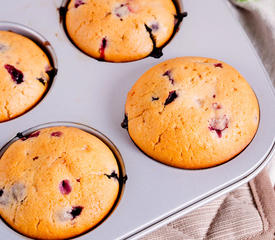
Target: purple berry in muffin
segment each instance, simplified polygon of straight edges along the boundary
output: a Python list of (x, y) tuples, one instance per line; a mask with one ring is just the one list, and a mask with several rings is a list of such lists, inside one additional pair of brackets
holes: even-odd
[(223, 68), (223, 67), (222, 63), (218, 63), (213, 65), (216, 67)]
[(168, 96), (167, 99), (166, 99), (164, 104), (165, 106), (173, 102), (178, 96), (175, 90), (174, 91), (170, 91)]
[(5, 68), (11, 76), (12, 80), (18, 84), (22, 83), (23, 81), (24, 76), (22, 72), (14, 67), (14, 66), (7, 64), (4, 65)]
[(70, 181), (66, 179), (67, 180), (62, 180), (59, 185), (59, 189), (62, 194), (65, 195), (69, 194), (72, 190), (72, 188), (70, 184)]
[(114, 9), (114, 15), (121, 19), (121, 20), (130, 13), (130, 8), (128, 3), (124, 4), (121, 4)]
[(225, 114), (223, 117), (220, 117), (211, 119), (209, 123), (209, 127), (208, 127), (210, 131), (215, 131), (220, 139), (222, 137), (222, 133), (227, 127), (228, 129), (229, 120)]
[(61, 131), (55, 131), (57, 132), (52, 132), (51, 135), (53, 137), (59, 137), (63, 134), (62, 133)]
[(39, 136), (40, 135), (40, 131), (35, 131), (37, 132), (31, 133), (31, 134), (26, 137), (28, 138), (34, 138)]
[(167, 70), (163, 75), (164, 76), (168, 77), (168, 78), (172, 85), (173, 83), (174, 85), (174, 80), (172, 76), (172, 71), (171, 70)]
[(83, 209), (83, 207), (81, 206), (75, 206), (73, 207), (72, 208), (72, 209), (70, 213), (72, 217), (72, 219), (74, 219), (80, 215)]
[(81, 0), (75, 0), (75, 6), (74, 4), (75, 8), (79, 8), (78, 7), (85, 4), (85, 2)]
[[(119, 195), (122, 182), (115, 181), (116, 175), (110, 174), (110, 181), (103, 173), (119, 173), (119, 167), (116, 157), (108, 145), (92, 133), (73, 126), (59, 126), (49, 127), (41, 126), (39, 130), (31, 134), (32, 138), (25, 141), (18, 139), (8, 145), (0, 160), (0, 183), (0, 214), (17, 231), (33, 239), (71, 239), (91, 229), (97, 225), (107, 216), (114, 206)], [(21, 224), (24, 219), (28, 220), (27, 224)]]
[(105, 50), (107, 46), (107, 38), (106, 37), (102, 39), (99, 51), (100, 51), (100, 59), (104, 59), (105, 57)]

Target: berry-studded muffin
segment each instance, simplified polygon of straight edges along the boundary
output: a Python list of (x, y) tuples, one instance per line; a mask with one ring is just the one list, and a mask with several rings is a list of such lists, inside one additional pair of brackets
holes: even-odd
[(95, 58), (108, 61), (117, 62), (134, 61), (145, 57), (151, 54), (156, 57), (161, 57), (161, 51), (160, 49), (172, 36), (175, 26), (182, 17), (177, 11), (175, 6), (172, 0), (112, 0), (108, 1), (104, 0), (71, 0), (68, 5), (65, 20), (65, 24), (68, 35), (77, 47), (87, 54)]
[(39, 101), (46, 91), (47, 89), (49, 78), (49, 74), (53, 71), (48, 58), (41, 48), (36, 45), (33, 41), (19, 34), (7, 31), (0, 31), (0, 122), (6, 121), (16, 117), (22, 114), (34, 106)]
[(8, 148), (0, 159), (0, 213), (3, 219), (13, 228), (24, 235), (37, 239), (60, 239), (69, 238), (80, 234), (90, 229), (96, 225), (107, 215), (117, 199), (119, 188), (119, 171), (116, 159), (110, 149), (98, 138), (77, 128), (69, 127), (53, 127), (39, 130), (14, 142)]
[(257, 130), (259, 121), (259, 108), (256, 96), (250, 86), (237, 70), (225, 63), (218, 60), (199, 57), (181, 57), (163, 62), (147, 71), (134, 85), (128, 94), (125, 112), (126, 116), (122, 126), (128, 128), (130, 137), (142, 151), (154, 159), (169, 165), (180, 168), (195, 169), (211, 167), (226, 162), (242, 151), (252, 140)]

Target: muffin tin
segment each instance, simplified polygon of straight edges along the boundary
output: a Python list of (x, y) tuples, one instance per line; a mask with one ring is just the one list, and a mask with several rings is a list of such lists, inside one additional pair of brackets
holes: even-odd
[(100, 222), (96, 224), (96, 225), (92, 227), (95, 228), (103, 222), (105, 221), (105, 220), (115, 209), (120, 200), (123, 193), (124, 187), (127, 180), (127, 175), (126, 175), (124, 163), (121, 155), (119, 151), (116, 147), (106, 136), (94, 129), (88, 126), (82, 124), (70, 122), (63, 122), (59, 121), (61, 122), (54, 122), (42, 124), (39, 125), (31, 128), (19, 133), (13, 138), (5, 145), (1, 148), (0, 153), (0, 158), (5, 152), (12, 144), (20, 139), (25, 139), (33, 133), (37, 132), (42, 129), (47, 128), (62, 126), (72, 127), (80, 129), (91, 134), (99, 139), (107, 145), (112, 152), (116, 159), (118, 167), (119, 173), (119, 178), (117, 179), (119, 182), (119, 189), (118, 194), (114, 203), (112, 207), (108, 213)]
[[(274, 151), (275, 115), (275, 98), (270, 81), (254, 49), (238, 23), (232, 16), (229, 9), (224, 1), (184, 0), (184, 10), (188, 12), (188, 17), (184, 19), (179, 31), (164, 49), (162, 58), (156, 59), (149, 57), (138, 61), (126, 63), (114, 63), (100, 62), (82, 53), (69, 41), (59, 20), (58, 8), (62, 5), (62, 0), (23, 0), (19, 1), (11, 0), (3, 3), (0, 9), (1, 22), (0, 29), (12, 30), (27, 36), (42, 44), (44, 48), (52, 58), (54, 64), (58, 71), (48, 92), (38, 105), (23, 115), (7, 122), (0, 123), (0, 145), (3, 146), (18, 133), (43, 123), (59, 121), (68, 121), (80, 123), (90, 126), (104, 133), (114, 144), (123, 158), (128, 179), (120, 201), (115, 210), (101, 225), (91, 231), (75, 239), (134, 239), (167, 223), (226, 192), (230, 191), (254, 177), (267, 163)], [(127, 133), (120, 125), (124, 116), (124, 106), (127, 93), (136, 80), (148, 69), (158, 63), (170, 58), (189, 55), (211, 57), (225, 61), (240, 71), (250, 84), (258, 97), (261, 115), (259, 128), (253, 140), (245, 150), (229, 162), (213, 168), (198, 170), (186, 170), (173, 168), (153, 161), (142, 153), (132, 142)], [(27, 239), (7, 226), (4, 222), (0, 222), (0, 235), (5, 239)]]

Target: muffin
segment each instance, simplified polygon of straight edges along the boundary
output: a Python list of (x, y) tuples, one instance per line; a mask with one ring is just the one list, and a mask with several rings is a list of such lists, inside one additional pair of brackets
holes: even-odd
[(250, 86), (237, 70), (225, 63), (218, 60), (200, 57), (180, 57), (163, 62), (147, 71), (134, 85), (128, 94), (125, 108), (126, 118), (121, 126), (128, 127), (129, 135), (138, 147), (145, 153), (156, 160), (174, 167), (190, 169), (197, 169), (211, 167), (226, 162), (242, 151), (252, 140), (257, 130), (259, 121), (259, 108), (256, 96)]
[(117, 198), (119, 190), (119, 171), (116, 159), (110, 149), (98, 138), (77, 128), (69, 127), (53, 127), (39, 130), (12, 143), (1, 157), (0, 164), (0, 213), (3, 219), (14, 229), (27, 236), (38, 239), (59, 239), (70, 238), (80, 234), (90, 229), (96, 225), (109, 213)]
[(172, 0), (112, 0), (108, 1), (96, 0), (71, 0), (68, 5), (65, 20), (65, 25), (68, 35), (77, 47), (87, 54), (98, 59), (114, 62), (122, 62), (138, 60), (151, 54), (157, 57), (161, 56), (159, 49), (170, 39), (174, 31), (175, 25), (182, 16), (178, 16), (176, 8)]
[(46, 55), (33, 41), (21, 35), (7, 31), (0, 31), (0, 122), (6, 121), (16, 117), (22, 114), (34, 106), (41, 98), (47, 89), (49, 78), (52, 68)]

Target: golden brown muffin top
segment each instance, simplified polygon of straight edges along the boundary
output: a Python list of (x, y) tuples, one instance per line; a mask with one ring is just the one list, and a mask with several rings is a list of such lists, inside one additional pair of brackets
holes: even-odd
[(117, 162), (111, 150), (100, 140), (96, 137), (79, 129), (71, 127), (53, 127), (39, 130), (11, 144), (0, 159), (0, 214), (8, 224), (20, 233), (34, 238), (49, 239), (62, 239), (75, 236), (88, 230), (101, 221), (109, 212), (117, 198), (119, 187), (118, 177), (119, 173)]
[(162, 46), (168, 41), (173, 33), (175, 24), (175, 19), (177, 12), (174, 4), (172, 0), (79, 0), (71, 0), (68, 6), (68, 10), (66, 16), (66, 28), (69, 35), (72, 40), (82, 51), (95, 58), (115, 62), (120, 62), (131, 61), (143, 58), (149, 55), (153, 50)]
[(259, 108), (256, 96), (249, 85), (239, 72), (229, 65), (218, 60), (199, 57), (182, 57), (163, 62), (147, 71), (134, 85), (128, 94), (125, 111), (128, 118), (128, 129), (131, 137), (141, 150), (154, 159), (169, 165), (181, 168), (196, 169), (214, 166), (230, 159), (242, 151), (250, 142), (254, 136), (258, 127), (259, 119)]
[(41, 98), (47, 89), (49, 78), (49, 71), (52, 70), (48, 58), (41, 48), (37, 46), (34, 42), (27, 38), (16, 33), (5, 31), (0, 31), (0, 122), (14, 118), (24, 113), (36, 104)]

